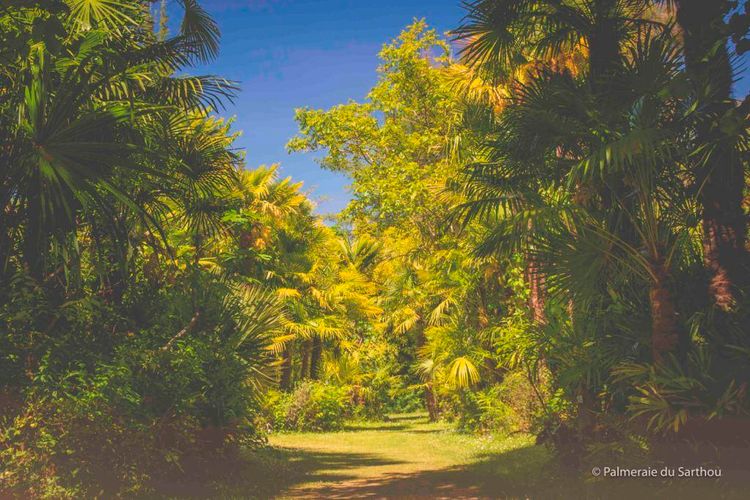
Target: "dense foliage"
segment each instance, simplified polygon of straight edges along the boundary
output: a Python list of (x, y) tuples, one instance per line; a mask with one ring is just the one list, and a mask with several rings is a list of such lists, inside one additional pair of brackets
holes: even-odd
[[(218, 51), (218, 26), (196, 2), (186, 0), (171, 10), (182, 19), (176, 35), (166, 33), (168, 9), (161, 8), (160, 29), (155, 33), (149, 1), (87, 2), (73, 1), (5, 2), (0, 9), (0, 34), (3, 66), (0, 70), (0, 193), (3, 209), (0, 213), (0, 486), (23, 494), (60, 497), (104, 493), (148, 491), (150, 475), (179, 469), (183, 454), (209, 449), (227, 439), (260, 440), (254, 419), (262, 392), (276, 381), (272, 340), (287, 331), (310, 332), (305, 322), (321, 314), (315, 286), (336, 276), (336, 250), (321, 270), (312, 257), (337, 244), (335, 235), (316, 218), (299, 184), (277, 178), (277, 166), (246, 170), (229, 123), (211, 114), (238, 90), (234, 84), (216, 76), (188, 76), (190, 66), (210, 60)], [(299, 282), (307, 287), (299, 291), (289, 288)]]
[[(378, 82), (363, 103), (352, 102), (326, 110), (299, 109), (300, 134), (288, 144), (292, 150), (325, 151), (321, 166), (351, 175), (354, 199), (342, 215), (357, 242), (378, 241), (378, 253), (369, 278), (376, 285), (375, 302), (383, 311), (373, 332), (389, 345), (398, 345), (399, 364), (394, 372), (422, 391), (431, 417), (456, 417), (462, 427), (484, 427), (483, 419), (517, 419), (525, 412), (487, 404), (481, 417), (482, 400), (510, 405), (518, 396), (502, 396), (505, 379), (524, 373), (533, 402), (532, 428), (563, 451), (579, 452), (588, 440), (612, 440), (631, 429), (641, 434), (690, 431), (708, 437), (722, 418), (745, 417), (748, 368), (748, 264), (746, 243), (747, 101), (733, 101), (730, 84), (733, 78), (732, 38), (740, 51), (744, 16), (731, 1), (703, 7), (691, 2), (662, 3), (607, 0), (568, 2), (486, 0), (468, 3), (465, 24), (455, 32), (461, 58), (453, 60), (448, 43), (418, 21), (382, 50)], [(703, 16), (700, 26), (690, 25), (692, 16)]]

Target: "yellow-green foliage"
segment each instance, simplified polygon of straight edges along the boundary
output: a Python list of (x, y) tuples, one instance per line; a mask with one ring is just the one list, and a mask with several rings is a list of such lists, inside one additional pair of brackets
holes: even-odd
[(263, 406), (263, 414), (267, 418), (269, 426), (276, 430), (317, 431), (339, 429), (343, 426), (345, 417), (350, 416), (352, 407), (347, 387), (318, 382), (307, 381), (300, 384), (292, 392), (284, 393), (276, 391), (270, 391), (266, 396)]

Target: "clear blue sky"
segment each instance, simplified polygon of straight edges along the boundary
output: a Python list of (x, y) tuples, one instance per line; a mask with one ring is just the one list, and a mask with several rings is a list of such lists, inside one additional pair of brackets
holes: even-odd
[(377, 54), (384, 43), (388, 42), (415, 18), (423, 18), (441, 32), (456, 28), (463, 15), (459, 0), (203, 0), (202, 4), (216, 19), (222, 31), (220, 58), (208, 66), (199, 69), (199, 73), (214, 73), (240, 82), (242, 90), (234, 105), (220, 113), (225, 116), (236, 115), (235, 128), (244, 132), (238, 144), (246, 150), (248, 167), (279, 162), (282, 166), (282, 173), (304, 182), (305, 187), (319, 203), (318, 212), (327, 213), (341, 210), (349, 199), (346, 176), (322, 170), (315, 162), (312, 154), (287, 154), (285, 144), (297, 131), (293, 109), (300, 107), (327, 108), (351, 99), (362, 100), (376, 80)]
[[(282, 174), (304, 181), (305, 188), (318, 202), (318, 213), (329, 213), (339, 211), (349, 201), (346, 176), (322, 170), (315, 162), (312, 154), (286, 154), (285, 144), (297, 131), (293, 109), (300, 107), (327, 108), (352, 99), (361, 101), (375, 82), (378, 51), (415, 18), (423, 18), (441, 33), (458, 26), (464, 14), (460, 0), (202, 0), (202, 4), (217, 20), (223, 34), (219, 59), (198, 72), (217, 74), (240, 82), (242, 90), (234, 105), (220, 113), (225, 116), (236, 115), (235, 128), (244, 131), (238, 145), (246, 150), (248, 168), (263, 164), (282, 163)], [(747, 93), (748, 82), (746, 77), (739, 85), (736, 92), (741, 97)]]

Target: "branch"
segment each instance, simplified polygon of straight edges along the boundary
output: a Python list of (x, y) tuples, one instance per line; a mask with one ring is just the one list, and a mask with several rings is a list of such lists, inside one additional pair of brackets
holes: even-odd
[(181, 338), (186, 335), (189, 331), (193, 329), (198, 321), (200, 316), (200, 311), (196, 311), (195, 315), (191, 319), (187, 326), (181, 330), (170, 339), (165, 345), (161, 347), (160, 351), (167, 351), (175, 341)]

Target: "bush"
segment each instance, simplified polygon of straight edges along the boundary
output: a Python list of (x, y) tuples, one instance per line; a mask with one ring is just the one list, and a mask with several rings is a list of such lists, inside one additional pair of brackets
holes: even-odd
[(518, 430), (518, 417), (510, 406), (500, 398), (501, 388), (498, 384), (479, 391), (461, 390), (442, 404), (444, 415), (451, 420), (455, 420), (457, 429), (463, 432), (502, 433), (508, 433)]
[[(150, 476), (155, 470), (165, 471), (178, 466), (174, 459), (188, 448), (191, 437), (199, 427), (193, 419), (185, 418), (160, 425), (156, 422), (142, 422), (138, 425), (125, 415), (119, 413), (103, 395), (99, 387), (88, 385), (79, 397), (68, 394), (53, 396), (30, 396), (15, 417), (5, 416), (0, 432), (0, 482), (7, 491), (0, 487), (0, 496), (6, 494), (34, 498), (81, 498), (103, 493), (107, 496), (140, 494), (147, 493)], [(168, 433), (170, 437), (168, 446), (161, 442)]]
[(313, 431), (334, 430), (342, 428), (346, 417), (351, 416), (350, 397), (350, 388), (346, 386), (336, 386), (317, 381), (305, 381), (297, 386), (293, 392), (287, 393), (276, 391), (269, 391), (266, 397), (263, 414), (268, 423), (273, 429), (280, 430)]
[[(98, 298), (75, 300), (60, 306), (46, 296), (44, 290), (34, 291), (19, 281), (21, 289), (12, 303), (0, 304), (0, 375), (13, 383), (0, 386), (0, 496), (71, 498), (95, 496), (105, 491), (105, 496), (148, 494), (150, 481), (179, 472), (186, 462), (211, 458), (226, 444), (239, 441), (254, 444), (262, 437), (251, 424), (258, 408), (253, 390), (248, 381), (254, 369), (266, 365), (268, 354), (264, 351), (265, 337), (248, 335), (239, 343), (235, 334), (240, 318), (246, 325), (251, 316), (229, 303), (224, 285), (205, 276), (197, 298), (201, 306), (200, 321), (192, 322), (193, 310), (189, 283), (178, 280), (168, 291), (133, 285), (117, 308)], [(193, 330), (176, 339), (175, 334), (193, 322)], [(55, 325), (55, 336), (44, 333), (49, 324)], [(262, 302), (263, 298), (251, 297), (242, 304)]]
[(425, 405), (424, 401), (423, 390), (408, 386), (402, 386), (394, 388), (389, 392), (389, 398), (386, 404), (386, 409), (388, 413), (411, 413), (425, 410)]
[(441, 409), (448, 418), (456, 421), (457, 428), (462, 431), (511, 433), (516, 432), (530, 432), (542, 409), (540, 399), (525, 374), (520, 372), (511, 372), (506, 375), (501, 383), (490, 386), (477, 391), (462, 389), (443, 396)]
[[(543, 409), (541, 397), (545, 401), (549, 396), (546, 386), (546, 378), (545, 374), (538, 383), (539, 387), (534, 388), (525, 373), (519, 372), (511, 372), (506, 375), (498, 388), (497, 398), (508, 406), (514, 414), (513, 431), (530, 432)], [(538, 395), (537, 390), (541, 391)]]
[[(380, 420), (386, 417), (388, 413), (401, 413), (409, 411), (414, 411), (414, 407), (420, 408), (419, 395), (398, 385), (399, 381), (396, 377), (380, 378), (374, 377), (363, 384), (348, 384), (348, 395), (352, 413), (355, 418), (367, 420)], [(414, 402), (415, 398), (417, 402), (415, 406)]]

